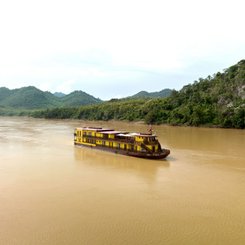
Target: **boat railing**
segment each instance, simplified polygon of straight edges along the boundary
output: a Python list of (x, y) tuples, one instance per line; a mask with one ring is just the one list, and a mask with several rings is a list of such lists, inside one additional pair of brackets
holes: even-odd
[(152, 141), (144, 139), (143, 142), (144, 144), (149, 145), (154, 145), (158, 144), (158, 140), (154, 139), (156, 140)]
[(135, 143), (135, 139), (131, 138), (122, 138), (118, 137), (114, 138), (110, 138), (98, 137), (90, 135), (83, 135), (83, 137), (84, 137), (97, 140), (104, 140), (111, 141), (116, 142), (114, 141), (125, 143)]
[(141, 143), (140, 146), (147, 151), (151, 153), (153, 153), (153, 151), (143, 143)]

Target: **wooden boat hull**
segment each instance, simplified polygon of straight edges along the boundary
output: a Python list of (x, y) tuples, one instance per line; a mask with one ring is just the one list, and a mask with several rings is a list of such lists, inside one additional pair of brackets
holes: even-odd
[(167, 157), (170, 153), (170, 150), (166, 149), (162, 149), (162, 151), (161, 152), (153, 153), (147, 153), (135, 152), (137, 153), (133, 152), (128, 152), (128, 154), (127, 155), (135, 157), (143, 158), (152, 159), (163, 159)]
[(106, 151), (113, 152), (117, 154), (120, 154), (135, 157), (149, 159), (163, 159), (167, 157), (170, 153), (170, 150), (168, 149), (161, 149), (161, 151), (152, 153), (146, 152), (138, 152), (126, 150), (118, 149), (107, 147), (100, 146), (94, 145), (87, 145), (75, 143), (73, 143), (77, 146), (85, 147), (90, 148)]

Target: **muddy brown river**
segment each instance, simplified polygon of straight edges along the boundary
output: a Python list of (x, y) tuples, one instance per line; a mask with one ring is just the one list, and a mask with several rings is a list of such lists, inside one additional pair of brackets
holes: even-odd
[(245, 244), (245, 130), (158, 126), (153, 127), (162, 146), (171, 149), (171, 155), (165, 160), (152, 160), (140, 159), (87, 148), (78, 148), (73, 146), (73, 128), (83, 126), (99, 126), (129, 131), (146, 132), (147, 126), (139, 123), (113, 122), (88, 122), (72, 120), (49, 120), (12, 117), (0, 117), (0, 244), (9, 245), (113, 245), (204, 244), (232, 244), (241, 245)]

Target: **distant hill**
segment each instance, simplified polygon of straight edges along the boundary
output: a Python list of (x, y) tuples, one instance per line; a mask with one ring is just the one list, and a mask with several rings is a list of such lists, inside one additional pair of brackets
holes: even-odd
[(10, 91), (9, 89), (5, 87), (1, 87), (0, 90), (0, 104), (1, 102), (1, 101), (5, 100), (11, 93), (11, 89)]
[(153, 92), (141, 91), (138, 93), (132, 96), (129, 97), (132, 98), (162, 98), (169, 97), (171, 94), (173, 90), (169, 89), (164, 89), (158, 92)]
[[(94, 105), (71, 109), (67, 108), (41, 111), (32, 116), (50, 118), (74, 118), (92, 120), (127, 120), (131, 121), (142, 120), (146, 123), (157, 124), (186, 125), (187, 126), (201, 126), (235, 128), (245, 129), (245, 59), (241, 61), (225, 70), (217, 73), (204, 79), (201, 78), (193, 83), (185, 86), (179, 91), (173, 91), (169, 97), (163, 98), (146, 99), (144, 98), (113, 99), (109, 101)], [(147, 92), (140, 92), (140, 95), (147, 95)]]
[(56, 92), (52, 94), (57, 97), (63, 97), (67, 95), (61, 92)]
[(82, 91), (75, 91), (65, 96), (61, 97), (60, 101), (61, 101), (64, 106), (72, 107), (77, 106), (83, 105), (96, 104), (100, 102), (101, 102), (101, 100), (90, 95)]
[[(44, 92), (32, 86), (28, 86), (30, 87), (22, 87), (24, 88), (10, 90), (5, 88), (0, 88), (0, 105), (3, 106), (17, 108), (32, 109), (41, 108), (54, 107), (58, 105), (59, 103), (56, 97), (49, 92)], [(3, 93), (3, 98), (2, 96)]]
[(154, 101), (148, 104), (149, 111), (145, 117), (145, 121), (148, 123), (169, 123), (173, 125), (180, 125), (197, 126), (202, 125), (223, 127), (232, 128), (245, 128), (245, 60), (241, 60), (240, 62), (224, 70), (224, 72), (218, 72), (212, 76), (208, 76), (206, 79), (201, 78), (193, 83), (185, 86), (179, 91), (173, 91), (170, 97), (165, 100), (158, 101)]
[(92, 96), (81, 91), (76, 91), (68, 95), (65, 95), (61, 97), (58, 97), (51, 93), (42, 91), (32, 86), (27, 87), (23, 87), (19, 89), (15, 89), (11, 90), (7, 88), (3, 87), (0, 88), (0, 106), (3, 108), (26, 109), (28, 110), (33, 109), (41, 109), (59, 107), (65, 107), (78, 106), (98, 103), (102, 100), (97, 99)]

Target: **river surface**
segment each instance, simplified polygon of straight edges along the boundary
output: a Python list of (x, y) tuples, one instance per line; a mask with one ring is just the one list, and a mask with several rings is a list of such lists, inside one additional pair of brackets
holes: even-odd
[(165, 160), (145, 160), (87, 148), (78, 148), (73, 146), (73, 128), (81, 126), (100, 126), (129, 131), (146, 132), (146, 126), (139, 123), (113, 122), (87, 122), (72, 120), (45, 120), (41, 119), (0, 117), (0, 245), (41, 245), (45, 244), (56, 245), (112, 245), (205, 244), (230, 244), (241, 245), (245, 244), (245, 130), (157, 126), (152, 127), (163, 147), (171, 149), (171, 155)]

